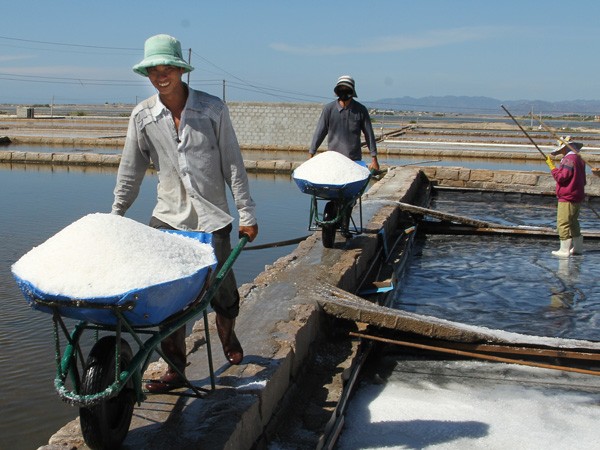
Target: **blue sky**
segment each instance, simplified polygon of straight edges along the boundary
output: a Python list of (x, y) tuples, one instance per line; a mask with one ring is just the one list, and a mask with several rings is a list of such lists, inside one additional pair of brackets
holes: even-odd
[(600, 100), (600, 4), (597, 0), (547, 1), (390, 0), (216, 1), (104, 1), (23, 0), (3, 3), (0, 36), (0, 103), (132, 103), (154, 93), (147, 79), (133, 73), (131, 67), (142, 59), (145, 38), (163, 32), (177, 37), (196, 70), (190, 74), (190, 86), (222, 97), (224, 79), (227, 101), (294, 101), (323, 103), (333, 97), (333, 87), (338, 76), (347, 73), (355, 77), (359, 102), (406, 96), (418, 97), (451, 95), (484, 96), (505, 100)]

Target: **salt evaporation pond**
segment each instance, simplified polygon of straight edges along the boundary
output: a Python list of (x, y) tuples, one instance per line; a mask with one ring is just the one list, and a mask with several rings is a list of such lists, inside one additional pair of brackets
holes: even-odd
[[(584, 255), (563, 259), (552, 256), (551, 251), (559, 248), (558, 239), (505, 236), (461, 236), (429, 235), (417, 241), (410, 265), (399, 289), (394, 292), (393, 307), (399, 309), (459, 322), (524, 334), (587, 340), (600, 340), (600, 285), (596, 282), (600, 277), (600, 241), (584, 239)], [(476, 193), (438, 192), (432, 207), (445, 212), (508, 225), (555, 226), (556, 208), (555, 199), (550, 197), (543, 203), (533, 204), (508, 195), (500, 202)], [(583, 206), (580, 219), (583, 230), (600, 230), (600, 221), (590, 208)]]

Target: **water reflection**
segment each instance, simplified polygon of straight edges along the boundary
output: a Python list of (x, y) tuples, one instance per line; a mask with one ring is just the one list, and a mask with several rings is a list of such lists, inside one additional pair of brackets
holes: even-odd
[(560, 283), (560, 287), (552, 288), (552, 293), (550, 299), (550, 307), (558, 309), (572, 309), (578, 303), (585, 300), (585, 293), (577, 287), (579, 280), (581, 262), (581, 258), (566, 258), (558, 260), (557, 279)]
[[(600, 243), (596, 240), (585, 240), (584, 255), (565, 259), (556, 258), (550, 253), (558, 244), (559, 239), (485, 236), (427, 236), (418, 239), (413, 258), (400, 288), (394, 294), (393, 299), (395, 308), (464, 323), (532, 335), (592, 340), (600, 340), (600, 288), (595, 281), (600, 275)], [(556, 212), (553, 198), (549, 197), (545, 206), (542, 199), (535, 205), (504, 197), (501, 204), (489, 197), (475, 201), (469, 193), (450, 199), (450, 193), (439, 193), (434, 203), (435, 208), (451, 213), (509, 225), (553, 226)], [(582, 210), (582, 229), (600, 229), (600, 220), (588, 210)]]

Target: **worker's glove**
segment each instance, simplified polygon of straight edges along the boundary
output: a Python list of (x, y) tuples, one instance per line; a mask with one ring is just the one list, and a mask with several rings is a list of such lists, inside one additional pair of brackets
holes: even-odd
[(550, 156), (547, 156), (546, 159), (546, 163), (548, 166), (550, 170), (554, 170), (556, 167), (552, 160), (551, 160)]

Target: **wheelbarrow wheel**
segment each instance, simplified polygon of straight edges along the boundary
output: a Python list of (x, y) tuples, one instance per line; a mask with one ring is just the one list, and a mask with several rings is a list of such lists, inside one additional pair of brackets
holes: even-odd
[[(80, 408), (80, 423), (83, 436), (87, 445), (93, 449), (108, 449), (119, 448), (127, 434), (132, 418), (135, 399), (133, 382), (131, 378), (116, 396), (102, 401), (93, 406)], [(81, 394), (86, 395), (92, 395), (103, 391), (115, 381), (115, 372), (116, 336), (107, 336), (100, 339), (93, 347), (88, 358), (82, 381)], [(133, 357), (131, 348), (125, 340), (121, 339), (120, 362), (120, 371), (124, 370), (130, 363)]]
[[(322, 226), (322, 243), (325, 248), (331, 248), (334, 246), (336, 230), (336, 224), (327, 224)], [(326, 203), (323, 214), (323, 221), (327, 222), (335, 220), (337, 215), (337, 206), (334, 201), (330, 201)]]

